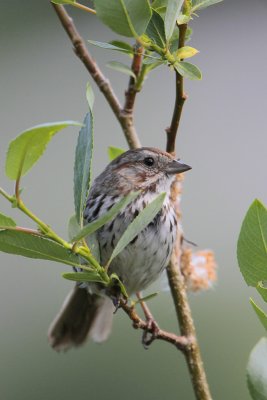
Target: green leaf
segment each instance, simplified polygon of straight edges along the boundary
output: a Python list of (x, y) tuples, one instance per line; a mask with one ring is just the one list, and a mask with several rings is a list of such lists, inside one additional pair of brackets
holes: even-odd
[(142, 35), (145, 31), (152, 14), (152, 11), (148, 0), (100, 0), (94, 0), (97, 17), (99, 17), (102, 22), (115, 32), (126, 37), (137, 37)]
[(193, 64), (186, 62), (182, 62), (182, 61), (174, 64), (174, 68), (183, 76), (192, 80), (200, 80), (202, 79), (202, 75), (201, 72), (198, 67)]
[(74, 0), (51, 0), (52, 3), (57, 4), (63, 5), (66, 4), (74, 4), (77, 2)]
[(71, 239), (76, 235), (77, 235), (80, 230), (80, 226), (77, 221), (76, 215), (74, 214), (69, 218), (68, 227), (68, 234), (69, 240), (73, 240)]
[(151, 7), (155, 10), (165, 8), (167, 7), (168, 0), (154, 0), (151, 5)]
[(125, 150), (113, 146), (109, 146), (108, 149), (108, 154), (110, 161), (111, 161), (119, 156), (125, 152)]
[(179, 60), (192, 57), (198, 53), (199, 51), (196, 49), (192, 47), (188, 46), (185, 46), (179, 49), (175, 52), (175, 55)]
[(252, 298), (250, 298), (250, 302), (260, 321), (266, 330), (267, 330), (267, 316), (263, 310), (258, 306), (256, 304)]
[[(95, 232), (90, 235), (86, 237), (86, 242), (94, 258), (99, 262), (100, 262), (100, 253), (98, 240), (97, 240)], [(78, 223), (76, 217), (76, 215), (74, 215), (70, 217), (68, 225), (68, 231), (69, 241), (79, 233), (81, 228)]]
[(119, 51), (128, 53), (132, 55), (134, 52), (133, 48), (129, 43), (117, 40), (114, 40), (110, 42), (110, 44), (118, 48), (116, 49)]
[(158, 295), (158, 292), (153, 293), (151, 294), (141, 298), (135, 301), (134, 300), (134, 305), (138, 304), (142, 302), (146, 302), (152, 299)]
[(259, 341), (253, 349), (250, 354), (248, 363), (247, 368), (247, 382), (250, 394), (253, 400), (267, 400), (267, 361), (266, 363), (267, 357), (267, 338), (263, 337)]
[(0, 229), (2, 229), (4, 227), (14, 227), (16, 226), (16, 222), (11, 218), (1, 213), (0, 214)]
[(198, 10), (200, 10), (206, 8), (210, 6), (218, 3), (224, 0), (194, 0), (192, 6), (193, 4), (193, 6), (191, 11), (194, 12)]
[(162, 193), (154, 199), (151, 203), (147, 205), (131, 223), (127, 228), (119, 240), (113, 251), (111, 256), (107, 264), (109, 266), (112, 261), (134, 238), (138, 234), (150, 223), (161, 209), (166, 195), (166, 193)]
[(88, 40), (89, 43), (95, 46), (106, 49), (110, 50), (117, 51), (129, 54), (133, 54), (133, 49), (131, 46), (124, 42), (118, 41), (113, 41), (109, 43), (96, 41), (90, 40)]
[(147, 64), (145, 67), (146, 71), (146, 73), (150, 72), (151, 71), (159, 66), (164, 65), (162, 64), (166, 64), (168, 63), (164, 60), (165, 61), (159, 61), (148, 63)]
[(91, 168), (93, 145), (93, 124), (92, 115), (90, 111), (86, 116), (84, 120), (84, 125), (79, 133), (76, 149), (75, 157), (74, 170), (74, 197), (75, 209), (76, 217), (78, 222), (82, 227), (83, 221), (83, 213), (85, 206), (88, 194), (90, 184), (91, 174)]
[(64, 122), (49, 123), (36, 126), (25, 131), (17, 137), (10, 143), (7, 154), (6, 163), (6, 175), (12, 180), (16, 180), (21, 176), (25, 175), (39, 159), (45, 150), (47, 145), (54, 135), (65, 127), (72, 126), (81, 126), (80, 123), (72, 121), (62, 121)]
[(110, 68), (128, 75), (131, 76), (136, 80), (136, 76), (129, 66), (126, 65), (120, 62), (115, 61), (111, 61), (106, 64), (106, 66)]
[(90, 82), (87, 82), (86, 91), (86, 95), (87, 101), (89, 108), (89, 109), (91, 112), (92, 113), (95, 97), (92, 87)]
[(85, 240), (94, 258), (100, 263), (100, 251), (99, 244), (97, 238), (96, 232), (94, 232), (85, 238)]
[(183, 4), (184, 0), (168, 0), (166, 12), (164, 22), (165, 27), (165, 31), (167, 42), (171, 38), (176, 24), (176, 20), (177, 20)]
[(257, 288), (256, 288), (258, 292), (261, 296), (264, 301), (267, 302), (267, 289), (264, 285), (263, 287), (263, 282), (258, 282)]
[(147, 27), (146, 32), (147, 36), (159, 46), (162, 48), (164, 48), (166, 44), (166, 39), (164, 27), (164, 22), (160, 15), (155, 11), (153, 11), (152, 17)]
[(62, 263), (73, 266), (79, 266), (78, 258), (72, 252), (61, 245), (49, 239), (29, 234), (24, 232), (14, 231), (6, 231), (0, 231), (0, 251), (7, 253), (12, 254), (20, 255), (25, 257), (37, 259), (43, 259)]
[(117, 274), (116, 273), (112, 273), (110, 276), (110, 280), (114, 282), (112, 282), (113, 285), (115, 281), (115, 284), (119, 286), (122, 294), (127, 298), (129, 297), (125, 288), (125, 287), (122, 282), (119, 278)]
[(110, 210), (99, 218), (88, 224), (74, 237), (73, 236), (72, 241), (78, 241), (83, 238), (91, 234), (97, 230), (108, 222), (115, 218), (116, 215), (121, 211), (131, 202), (139, 195), (139, 192), (131, 192), (125, 197), (116, 203), (115, 204)]
[(62, 277), (68, 280), (79, 282), (98, 282), (104, 284), (106, 284), (105, 283), (97, 272), (93, 271), (92, 272), (87, 271), (85, 272), (62, 273)]
[(244, 279), (248, 285), (256, 287), (260, 281), (267, 281), (267, 210), (263, 204), (258, 200), (256, 199), (251, 205), (243, 221), (237, 244), (237, 255), (239, 267)]

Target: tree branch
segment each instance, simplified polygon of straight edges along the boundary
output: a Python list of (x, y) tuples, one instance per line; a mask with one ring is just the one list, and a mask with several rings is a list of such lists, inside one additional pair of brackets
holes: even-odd
[(135, 48), (132, 64), (131, 68), (136, 77), (136, 80), (135, 78), (131, 76), (129, 80), (129, 83), (127, 91), (125, 93), (125, 99), (124, 110), (123, 108), (124, 113), (130, 116), (131, 115), (132, 117), (135, 101), (136, 95), (138, 91), (137, 89), (136, 91), (136, 82), (141, 70), (142, 64), (143, 51), (143, 47), (139, 45), (141, 44), (136, 43)]
[[(178, 349), (185, 353), (187, 348), (191, 346), (190, 339), (184, 336), (179, 336), (169, 332), (159, 329), (157, 331), (156, 335), (151, 338), (150, 344), (155, 340), (160, 340), (165, 341), (174, 345)], [(140, 329), (150, 333), (153, 335), (155, 333), (153, 327), (150, 327), (147, 322), (143, 321), (138, 315), (134, 307), (128, 306), (125, 302), (121, 302), (121, 306), (122, 308), (132, 321), (134, 329)]]
[[(183, 336), (190, 340), (190, 345), (186, 347), (184, 353), (187, 363), (196, 397), (199, 400), (212, 400), (209, 389), (197, 339), (196, 333), (191, 311), (188, 300), (184, 278), (182, 274), (180, 262), (182, 253), (182, 244), (183, 240), (182, 231), (178, 232), (176, 246), (167, 269), (168, 280), (181, 332)], [(184, 92), (183, 81), (183, 77), (176, 71), (176, 98), (170, 127), (166, 129), (167, 139), (166, 151), (175, 155), (175, 144), (181, 116), (184, 103), (187, 97)], [(174, 203), (177, 216), (179, 220), (181, 219), (180, 204), (179, 200), (181, 193), (181, 176), (177, 175), (176, 181), (172, 185), (172, 199)], [(183, 24), (179, 26), (179, 39), (178, 48), (184, 47), (187, 24)]]
[[(183, 77), (176, 70), (175, 74), (176, 84), (176, 95), (174, 107), (171, 124), (166, 130), (167, 136), (167, 140), (166, 151), (172, 154), (176, 153), (175, 152), (175, 146), (176, 138), (179, 126), (181, 115), (184, 103), (187, 98), (186, 94), (184, 92)], [(187, 28), (187, 24), (179, 25), (179, 39), (178, 48), (184, 47), (185, 43), (185, 37)]]
[(87, 49), (84, 41), (75, 26), (72, 20), (62, 5), (55, 4), (51, 3), (54, 8), (61, 23), (69, 37), (73, 45), (75, 54), (78, 56), (88, 71), (98, 87), (103, 94), (120, 124), (122, 128), (129, 146), (129, 147), (134, 148), (142, 147), (141, 145), (132, 120), (128, 115), (124, 113), (122, 107), (111, 86), (108, 80), (104, 75), (95, 61), (91, 56)]

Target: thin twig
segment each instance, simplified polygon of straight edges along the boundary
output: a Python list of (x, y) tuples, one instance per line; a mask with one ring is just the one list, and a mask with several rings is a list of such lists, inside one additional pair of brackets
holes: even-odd
[[(187, 337), (183, 336), (179, 336), (169, 332), (163, 331), (165, 330), (158, 329), (157, 334), (154, 340), (160, 340), (165, 341), (172, 344), (178, 349), (184, 352), (185, 352), (188, 346), (190, 346), (190, 341)], [(121, 301), (121, 306), (125, 312), (133, 322), (133, 327), (136, 329), (140, 329), (153, 334), (154, 332), (153, 327), (149, 327), (147, 323), (140, 318), (136, 312), (135, 308), (131, 307)]]
[(84, 11), (88, 12), (92, 14), (96, 14), (96, 11), (95, 10), (84, 5), (76, 2), (73, 2), (72, 5), (73, 6), (78, 8)]
[(75, 26), (72, 20), (62, 5), (52, 4), (61, 22), (73, 45), (75, 54), (78, 56), (88, 71), (98, 87), (103, 94), (120, 124), (123, 130), (126, 139), (130, 148), (135, 148), (142, 147), (134, 127), (132, 119), (127, 116), (123, 111), (122, 107), (111, 86), (108, 80), (104, 75), (95, 61), (91, 56), (87, 49), (84, 41)]
[[(167, 140), (166, 151), (172, 154), (176, 153), (175, 152), (175, 146), (176, 138), (179, 126), (181, 115), (184, 103), (187, 97), (184, 92), (183, 77), (176, 70), (175, 74), (176, 86), (176, 95), (173, 113), (171, 124), (166, 130), (167, 136)], [(178, 48), (184, 47), (185, 43), (185, 37), (187, 28), (187, 24), (179, 25), (179, 39)]]
[(132, 63), (131, 68), (136, 78), (132, 76), (130, 77), (127, 91), (125, 93), (125, 102), (124, 106), (123, 111), (126, 115), (131, 116), (133, 115), (133, 111), (135, 102), (136, 95), (138, 91), (136, 89), (136, 82), (141, 70), (142, 65), (143, 51), (144, 50), (142, 46), (138, 43), (136, 43), (134, 50), (134, 54)]

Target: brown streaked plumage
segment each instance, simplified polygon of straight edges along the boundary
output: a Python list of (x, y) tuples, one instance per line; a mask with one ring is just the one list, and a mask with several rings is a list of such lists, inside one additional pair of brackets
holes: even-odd
[[(141, 190), (141, 194), (110, 222), (103, 226), (97, 233), (102, 266), (107, 262), (117, 242), (127, 227), (146, 205), (162, 192), (167, 193), (162, 209), (145, 229), (139, 233), (117, 257), (110, 264), (109, 273), (115, 272), (122, 280), (129, 294), (142, 290), (154, 282), (168, 263), (176, 237), (177, 227), (177, 222), (170, 195), (170, 188), (175, 175), (191, 168), (176, 160), (166, 152), (153, 148), (141, 148), (127, 151), (111, 162), (95, 180), (90, 190), (84, 216), (85, 223), (90, 222), (107, 212), (115, 203), (132, 191)], [(56, 318), (49, 329), (49, 341), (56, 350), (60, 350), (79, 345), (89, 336), (99, 342), (104, 341), (108, 336), (111, 329), (113, 304), (110, 299), (94, 285), (83, 285), (75, 288), (70, 298), (64, 305), (63, 309)]]

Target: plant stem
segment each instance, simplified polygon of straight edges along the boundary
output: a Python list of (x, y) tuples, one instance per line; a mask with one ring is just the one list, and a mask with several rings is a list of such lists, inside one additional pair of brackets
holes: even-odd
[(120, 124), (122, 128), (129, 146), (132, 148), (139, 148), (141, 145), (131, 118), (128, 117), (123, 111), (123, 109), (108, 80), (104, 75), (95, 61), (91, 56), (85, 45), (84, 41), (74, 25), (73, 21), (68, 14), (63, 6), (51, 3), (55, 10), (61, 23), (69, 37), (73, 45), (75, 54), (78, 56), (103, 94)]
[(0, 194), (4, 197), (10, 202), (12, 203), (14, 201), (14, 197), (9, 195), (4, 189), (0, 188)]
[(136, 95), (138, 91), (136, 88), (136, 83), (140, 74), (142, 65), (143, 49), (144, 48), (137, 43), (136, 42), (135, 49), (131, 68), (136, 77), (136, 80), (131, 76), (129, 80), (128, 88), (126, 92), (125, 93), (125, 102), (124, 106), (123, 111), (126, 115), (133, 117), (133, 110), (134, 108)]
[(92, 14), (96, 14), (96, 11), (95, 10), (84, 5), (76, 2), (71, 5), (75, 7), (76, 7), (84, 11), (88, 12)]
[[(175, 152), (175, 146), (176, 138), (179, 126), (181, 115), (184, 103), (187, 97), (184, 92), (183, 83), (183, 78), (176, 70), (175, 74), (176, 86), (176, 96), (173, 113), (172, 119), (170, 127), (166, 129), (167, 136), (167, 140), (166, 151), (172, 154), (176, 153)], [(179, 25), (179, 39), (178, 48), (184, 47), (185, 43), (185, 37), (187, 28), (187, 24)]]

